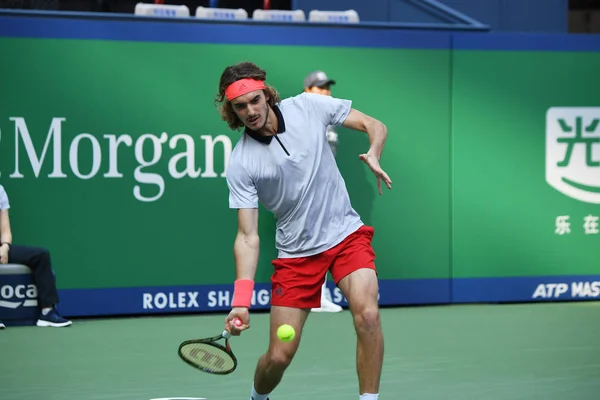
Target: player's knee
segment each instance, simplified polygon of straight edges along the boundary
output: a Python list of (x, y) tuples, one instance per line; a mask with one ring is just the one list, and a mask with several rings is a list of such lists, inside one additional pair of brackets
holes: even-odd
[(380, 325), (380, 317), (378, 307), (373, 305), (369, 305), (359, 309), (354, 315), (355, 325), (358, 330), (364, 330), (368, 331), (371, 330), (378, 329)]
[(267, 357), (269, 365), (273, 368), (280, 370), (284, 370), (291, 364), (295, 351), (291, 350), (281, 349), (283, 348), (278, 348), (272, 350), (268, 352)]

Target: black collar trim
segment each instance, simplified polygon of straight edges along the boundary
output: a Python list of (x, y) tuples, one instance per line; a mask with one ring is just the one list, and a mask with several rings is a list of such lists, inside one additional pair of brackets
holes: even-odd
[[(270, 144), (274, 136), (266, 136), (262, 135), (255, 131), (251, 130), (246, 127), (244, 132), (254, 139), (262, 143), (266, 144)], [(280, 110), (276, 104), (272, 108), (277, 118), (278, 122), (278, 129), (276, 134), (280, 134), (285, 132), (286, 128), (284, 119), (282, 114)]]

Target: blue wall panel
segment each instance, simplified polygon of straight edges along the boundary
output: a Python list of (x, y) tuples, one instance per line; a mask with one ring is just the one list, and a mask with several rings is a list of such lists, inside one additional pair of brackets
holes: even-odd
[[(480, 22), (491, 26), (493, 31), (559, 33), (568, 31), (568, 0), (438, 0), (438, 1)], [(308, 14), (311, 9), (330, 10), (342, 10), (355, 9), (363, 22), (388, 22), (421, 23), (441, 22), (445, 23), (449, 21), (416, 5), (414, 0), (371, 0), (367, 2), (363, 0), (293, 0), (293, 8), (304, 10)]]

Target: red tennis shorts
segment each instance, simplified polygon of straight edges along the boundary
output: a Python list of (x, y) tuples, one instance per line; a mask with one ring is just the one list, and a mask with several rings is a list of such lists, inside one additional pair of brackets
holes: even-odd
[(336, 285), (342, 278), (359, 269), (367, 268), (376, 270), (374, 262), (375, 254), (371, 244), (374, 232), (371, 226), (363, 226), (351, 234), (336, 246), (324, 252), (312, 256), (295, 258), (278, 258), (273, 261), (274, 271), (271, 279), (272, 285), (271, 305), (298, 308), (316, 308), (321, 306), (321, 291), (328, 269), (331, 273)]

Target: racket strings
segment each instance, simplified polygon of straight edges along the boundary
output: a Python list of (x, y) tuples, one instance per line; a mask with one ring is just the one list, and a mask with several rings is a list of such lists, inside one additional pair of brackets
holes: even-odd
[(225, 372), (230, 370), (235, 367), (235, 362), (229, 354), (220, 348), (204, 343), (190, 343), (181, 348), (181, 355), (202, 369), (213, 372)]

